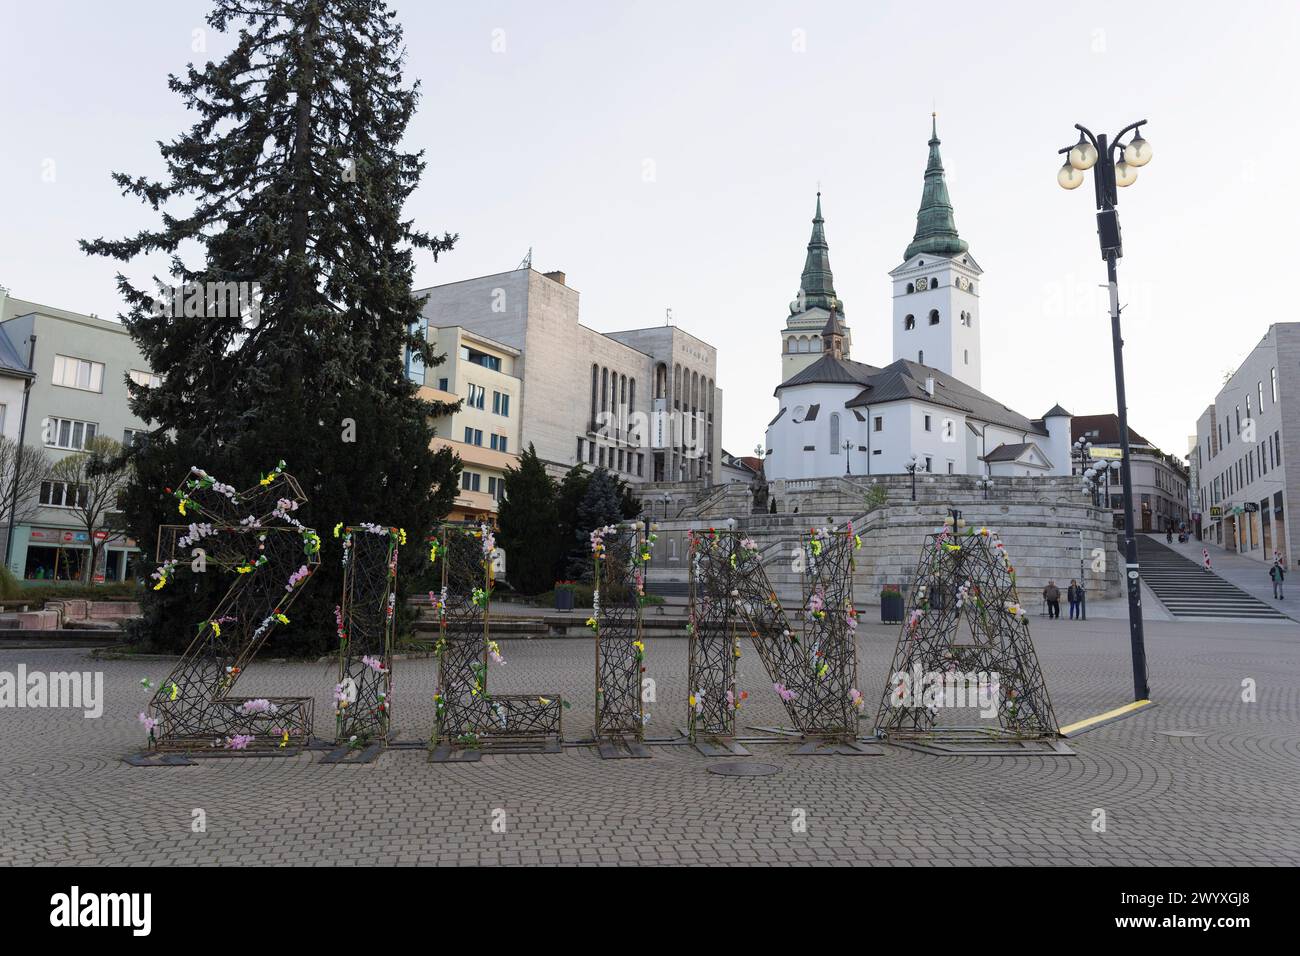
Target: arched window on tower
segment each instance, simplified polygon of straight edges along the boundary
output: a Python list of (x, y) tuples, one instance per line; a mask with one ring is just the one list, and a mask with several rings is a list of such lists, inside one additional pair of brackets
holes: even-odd
[(797, 339), (793, 336), (787, 339), (786, 347), (787, 353), (795, 353), (797, 350)]
[(838, 413), (832, 413), (830, 417), (829, 427), (830, 431), (830, 453), (837, 456), (840, 452), (840, 417)]
[(809, 350), (809, 345), (807, 337), (800, 336), (797, 350), (801, 353), (807, 353)]
[(938, 310), (931, 310), (929, 314), (929, 323), (931, 326), (940, 324), (940, 316)]
[(904, 319), (904, 329), (908, 331), (915, 329), (915, 317), (909, 313)]
[(923, 350), (918, 350), (918, 358), (917, 360), (918, 364), (924, 364), (924, 354)]
[(969, 365), (969, 351), (967, 348), (964, 352), (964, 364)]
[(821, 339), (817, 336), (813, 336), (810, 340), (810, 352), (821, 352), (823, 347)]
[(906, 289), (907, 294), (911, 294), (915, 292), (915, 287), (913, 283), (908, 282)]

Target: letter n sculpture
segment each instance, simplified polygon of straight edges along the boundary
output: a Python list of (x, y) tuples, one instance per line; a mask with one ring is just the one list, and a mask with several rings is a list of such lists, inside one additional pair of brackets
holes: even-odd
[(432, 761), (476, 760), (483, 750), (530, 752), (559, 752), (561, 747), (563, 699), (559, 694), (495, 694), (489, 692), (489, 670), (505, 665), (499, 646), (490, 633), (490, 610), (494, 579), (495, 536), (488, 525), (445, 525), (437, 532), (431, 542), (430, 557), (440, 569), (440, 591), (429, 595), (440, 626), (434, 652), (439, 664), (435, 697), (435, 727), (430, 741)]
[[(689, 736), (706, 754), (733, 749), (728, 739), (735, 736), (736, 713), (749, 695), (736, 684), (736, 663), (741, 654), (740, 638), (751, 638), (789, 718), (804, 737), (840, 742), (855, 749), (858, 711), (863, 697), (857, 689), (856, 614), (852, 594), (854, 552), (859, 543), (851, 528), (842, 531), (814, 530), (801, 543), (800, 558), (804, 571), (799, 624), (791, 622), (761, 564), (759, 544), (738, 532), (700, 531), (690, 533), (690, 643), (688, 720)], [(814, 742), (800, 752), (822, 752)]]
[(651, 752), (643, 744), (645, 717), (642, 690), (645, 651), (642, 636), (642, 604), (644, 597), (645, 569), (649, 561), (652, 537), (644, 537), (638, 525), (613, 525), (591, 531), (593, 563), (593, 613), (587, 623), (595, 635), (595, 719), (594, 734), (601, 757), (612, 759), (629, 757), (648, 758)]
[(228, 592), (200, 624), (194, 640), (152, 698), (148, 715), (151, 743), (160, 750), (261, 750), (306, 745), (312, 731), (313, 699), (309, 697), (242, 698), (231, 696), (236, 682), (276, 627), (289, 624), (288, 609), (319, 564), (320, 539), (315, 531), (302, 525), (293, 515), (307, 498), (281, 462), (254, 487), (241, 493), (195, 467), (174, 493), (180, 514), (194, 523), (160, 526), (157, 552), (162, 564), (153, 574), (155, 591), (165, 586), (183, 563), (200, 572), (211, 565), (235, 575)]
[[(987, 528), (969, 529), (950, 518), (943, 530), (926, 536), (890, 672), (882, 694), (876, 728), (882, 738), (945, 753), (1023, 751), (1028, 742), (1046, 742), (1049, 752), (1068, 754), (1073, 751), (1056, 742), (1058, 727), (1028, 627), (1027, 614), (1018, 597), (1013, 566), (999, 535)], [(958, 723), (976, 707), (984, 708), (973, 723)], [(995, 706), (997, 725), (991, 724)]]
[(334, 691), (336, 714), (336, 744), (358, 746), (373, 741), (387, 741), (391, 727), (393, 671), (392, 660), (399, 549), (405, 538), (403, 529), (366, 524), (342, 529), (343, 598), (335, 611), (339, 648), (339, 679)]

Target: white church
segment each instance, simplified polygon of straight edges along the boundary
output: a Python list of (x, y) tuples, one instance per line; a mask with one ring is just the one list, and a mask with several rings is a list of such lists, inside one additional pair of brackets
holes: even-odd
[(780, 408), (766, 430), (765, 476), (770, 480), (901, 473), (913, 466), (918, 473), (1012, 476), (1069, 475), (1071, 470), (1071, 416), (1058, 403), (1039, 418), (1028, 418), (981, 392), (979, 288), (982, 271), (957, 232), (939, 151), (940, 141), (933, 127), (917, 229), (901, 263), (890, 274), (893, 284), (892, 336), (893, 362), (881, 368), (852, 360), (843, 306), (834, 290), (819, 194), (800, 290), (782, 334), (782, 381), (775, 392)]

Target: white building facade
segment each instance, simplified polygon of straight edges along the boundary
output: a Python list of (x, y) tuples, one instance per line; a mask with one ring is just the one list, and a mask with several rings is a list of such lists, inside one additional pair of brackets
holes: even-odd
[(981, 392), (979, 289), (982, 271), (956, 231), (936, 135), (933, 130), (917, 229), (900, 265), (892, 271), (892, 362), (882, 368), (851, 360), (842, 302), (835, 296), (819, 195), (801, 288), (782, 333), (782, 383), (776, 390), (780, 410), (767, 428), (765, 473), (769, 479), (802, 479), (839, 475), (894, 474), (914, 469), (922, 473), (1003, 476), (1068, 475), (1070, 471), (1070, 414), (1057, 405), (1035, 420), (1012, 410)]
[(1294, 429), (1300, 420), (1300, 323), (1275, 323), (1219, 391), (1213, 402), (1197, 420), (1195, 502), (1204, 539), (1268, 565), (1277, 554), (1290, 569), (1300, 552), (1297, 547), (1292, 505), (1300, 494), (1300, 461), (1296, 459)]

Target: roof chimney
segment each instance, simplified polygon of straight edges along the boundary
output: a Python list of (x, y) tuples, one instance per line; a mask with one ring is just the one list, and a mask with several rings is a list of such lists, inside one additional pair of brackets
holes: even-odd
[(566, 274), (562, 271), (553, 271), (544, 273), (545, 277), (562, 285), (566, 285)]
[(935, 380), (933, 375), (928, 375), (925, 381), (925, 390), (930, 396), (934, 396), (935, 386)]

